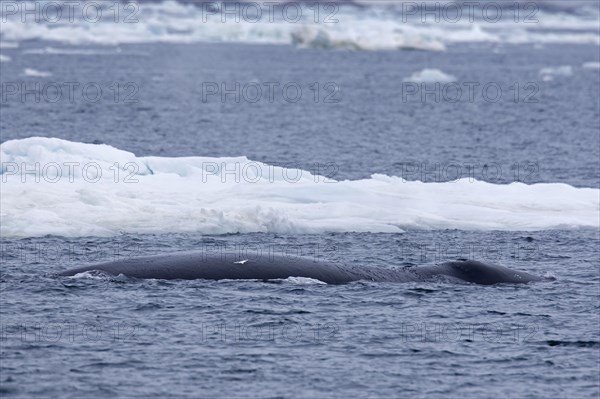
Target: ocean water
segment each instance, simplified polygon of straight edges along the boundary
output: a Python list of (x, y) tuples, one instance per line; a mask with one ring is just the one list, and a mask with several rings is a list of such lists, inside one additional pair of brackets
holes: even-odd
[[(600, 396), (600, 94), (598, 2), (537, 2), (534, 25), (515, 24), (509, 10), (502, 22), (419, 23), (415, 14), (405, 23), (397, 7), (339, 8), (335, 24), (292, 23), (202, 23), (202, 7), (173, 2), (144, 4), (122, 12), (140, 18), (138, 23), (20, 21), (18, 12), (3, 19), (0, 40), (1, 223), (2, 263), (0, 270), (0, 394), (4, 397), (237, 397), (252, 398), (425, 397), (596, 398)], [(360, 282), (337, 286), (300, 278), (272, 281), (146, 281), (92, 274), (70, 278), (55, 276), (68, 268), (144, 255), (219, 248), (284, 254), (364, 266), (415, 267), (463, 258), (490, 262), (550, 278), (534, 284), (483, 286), (436, 281), (403, 284)]]

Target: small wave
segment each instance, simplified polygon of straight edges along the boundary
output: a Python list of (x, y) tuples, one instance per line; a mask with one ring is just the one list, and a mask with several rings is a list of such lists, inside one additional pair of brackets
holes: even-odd
[(0, 62), (10, 62), (12, 60), (11, 57), (4, 55), (0, 54)]
[(557, 276), (553, 273), (548, 271), (546, 271), (543, 276), (542, 276), (544, 280), (550, 281), (554, 281), (557, 280)]
[(575, 341), (553, 340), (547, 340), (546, 343), (547, 345), (552, 347), (557, 346), (571, 347), (584, 348), (600, 348), (600, 342), (596, 341), (585, 341), (581, 340)]
[(91, 271), (87, 271), (75, 274), (75, 275), (67, 277), (67, 278), (72, 279), (86, 279), (105, 280), (111, 277), (111, 275), (99, 270), (89, 270)]

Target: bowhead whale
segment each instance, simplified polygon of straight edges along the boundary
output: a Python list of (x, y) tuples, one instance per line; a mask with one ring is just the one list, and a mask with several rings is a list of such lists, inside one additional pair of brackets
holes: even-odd
[(525, 272), (513, 270), (505, 267), (468, 260), (461, 260), (443, 263), (437, 265), (390, 269), (318, 261), (312, 258), (269, 255), (261, 256), (251, 256), (245, 259), (233, 254), (208, 255), (203, 252), (184, 252), (174, 254), (133, 258), (75, 268), (58, 274), (62, 276), (70, 276), (89, 271), (98, 271), (112, 275), (124, 275), (128, 277), (144, 279), (205, 279), (209, 280), (238, 279), (272, 280), (293, 277), (301, 277), (315, 279), (330, 284), (341, 284), (355, 281), (396, 282), (424, 281), (440, 276), (445, 276), (459, 281), (487, 285), (502, 283), (526, 283), (542, 279)]

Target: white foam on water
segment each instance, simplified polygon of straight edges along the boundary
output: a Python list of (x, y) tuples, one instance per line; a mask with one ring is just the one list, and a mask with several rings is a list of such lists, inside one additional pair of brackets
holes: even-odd
[(291, 233), (352, 232), (401, 232), (405, 229), (527, 230), (588, 227), (600, 227), (600, 190), (592, 188), (577, 188), (560, 183), (526, 185), (522, 183), (496, 184), (465, 179), (442, 183), (426, 183), (377, 174), (368, 179), (335, 181), (298, 169), (288, 169), (251, 161), (244, 157), (222, 158), (198, 157), (140, 157), (107, 145), (84, 144), (53, 138), (34, 138), (3, 142), (0, 146), (2, 165), (0, 232), (3, 237), (30, 237), (50, 234), (64, 236), (110, 236), (124, 233), (200, 232), (206, 234), (265, 232)]
[(52, 74), (49, 72), (41, 71), (31, 68), (25, 68), (23, 72), (24, 75), (30, 77), (50, 77)]
[(456, 81), (456, 79), (453, 75), (447, 74), (438, 69), (424, 69), (421, 71), (413, 73), (410, 77), (403, 79), (404, 82), (425, 83), (448, 83)]
[(9, 62), (13, 59), (11, 57), (4, 55), (0, 54), (0, 62)]
[(323, 285), (327, 285), (327, 283), (317, 279), (302, 277), (289, 277), (287, 278), (282, 280), (283, 282), (298, 285), (316, 285), (314, 284)]
[(67, 278), (72, 279), (87, 279), (102, 280), (106, 280), (109, 276), (108, 274), (100, 271), (93, 270), (91, 271), (87, 271), (79, 273), (76, 273), (76, 274), (72, 276), (68, 276)]

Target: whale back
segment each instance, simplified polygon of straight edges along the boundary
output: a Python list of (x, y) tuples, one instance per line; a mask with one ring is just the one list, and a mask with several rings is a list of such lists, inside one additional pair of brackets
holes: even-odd
[(208, 255), (198, 252), (184, 252), (168, 255), (150, 256), (120, 260), (72, 269), (61, 273), (62, 276), (69, 276), (88, 271), (100, 271), (113, 275), (123, 274), (128, 277), (144, 279), (175, 279), (190, 280), (195, 279), (218, 280), (265, 280), (284, 279), (290, 277), (303, 277), (310, 278), (333, 284), (345, 283), (363, 279), (364, 275), (358, 275), (342, 265), (332, 263), (322, 262), (312, 258), (277, 256), (268, 255), (262, 256), (254, 254), (245, 258), (235, 254)]
[(439, 266), (439, 274), (441, 274), (457, 278), (467, 282), (485, 285), (504, 283), (525, 283), (542, 280), (541, 278), (528, 273), (507, 268), (499, 265), (489, 264), (471, 260), (459, 261), (446, 262)]
[(425, 281), (440, 275), (447, 276), (467, 282), (485, 285), (504, 283), (525, 283), (541, 279), (528, 273), (475, 261), (455, 261), (433, 266), (427, 266), (393, 269), (388, 269), (355, 264), (329, 263), (310, 258), (277, 256), (251, 256), (246, 259), (230, 254), (225, 254), (208, 256), (199, 252), (184, 252), (175, 254), (143, 257), (120, 260), (72, 269), (59, 274), (63, 276), (70, 276), (89, 271), (99, 271), (114, 275), (122, 274), (128, 277), (144, 279), (175, 279), (190, 280), (195, 279), (218, 280), (264, 280), (285, 279), (289, 277), (302, 277), (315, 279), (330, 284), (341, 284), (359, 280), (383, 282), (398, 282)]

